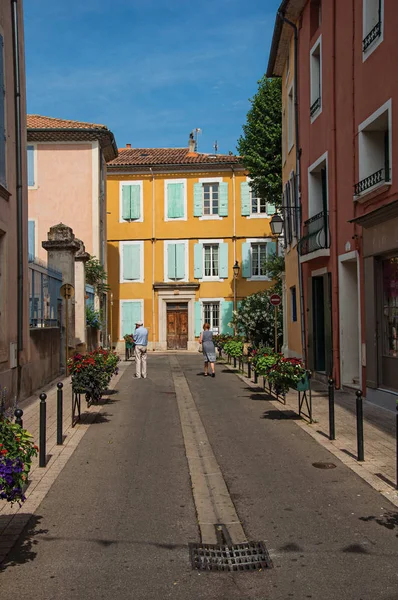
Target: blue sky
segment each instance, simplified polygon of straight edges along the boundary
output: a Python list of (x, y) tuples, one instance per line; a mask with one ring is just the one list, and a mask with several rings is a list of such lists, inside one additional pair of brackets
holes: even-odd
[(258, 80), (265, 72), (279, 0), (168, 0), (26, 0), (24, 4), (28, 113), (106, 124), (114, 133), (119, 147), (131, 142), (133, 147), (186, 147), (190, 130), (198, 127), (203, 130), (199, 140), (199, 151), (213, 152), (212, 144), (217, 139), (220, 153), (234, 152), (249, 105), (248, 99), (255, 94)]

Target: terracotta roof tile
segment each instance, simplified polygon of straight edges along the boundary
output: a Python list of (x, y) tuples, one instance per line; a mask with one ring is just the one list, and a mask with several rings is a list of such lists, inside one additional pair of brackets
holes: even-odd
[(119, 150), (119, 155), (107, 165), (108, 167), (150, 165), (167, 165), (212, 164), (237, 164), (241, 163), (241, 158), (233, 155), (219, 155), (191, 152), (186, 148), (124, 148)]
[(43, 116), (39, 115), (27, 115), (27, 129), (56, 129), (60, 128), (69, 129), (102, 129), (106, 130), (108, 129), (105, 125), (89, 123), (71, 120), (60, 119), (52, 117)]

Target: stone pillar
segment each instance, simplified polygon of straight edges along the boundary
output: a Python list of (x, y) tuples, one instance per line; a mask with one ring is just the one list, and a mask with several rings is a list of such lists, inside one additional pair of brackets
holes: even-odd
[(84, 353), (87, 349), (86, 316), (86, 287), (85, 264), (91, 256), (85, 250), (85, 246), (81, 240), (76, 239), (80, 247), (75, 256), (75, 324), (76, 346), (77, 351)]
[[(80, 248), (80, 244), (76, 239), (71, 228), (61, 223), (50, 228), (47, 241), (42, 242), (42, 246), (48, 253), (48, 266), (62, 273), (62, 284), (66, 283), (71, 284), (75, 289), (75, 254)], [(75, 298), (68, 301), (68, 354), (70, 355), (75, 349)], [(66, 301), (63, 299), (62, 308), (62, 325), (61, 362), (65, 367), (65, 345)]]

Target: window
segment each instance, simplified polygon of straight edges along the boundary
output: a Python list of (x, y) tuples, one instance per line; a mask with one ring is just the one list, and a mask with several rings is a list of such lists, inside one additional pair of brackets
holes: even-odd
[(264, 264), (267, 258), (267, 243), (262, 243), (260, 244), (251, 244), (251, 277), (267, 276), (266, 270)]
[(29, 220), (28, 223), (28, 250), (29, 260), (33, 260), (35, 258), (36, 254), (36, 239), (35, 241), (36, 236), (35, 232), (36, 224), (34, 220)]
[(392, 161), (391, 158), (391, 100), (390, 100), (359, 126), (358, 144), (359, 156), (359, 180), (355, 187), (355, 195), (359, 196), (374, 189), (374, 187), (391, 182), (392, 175), (391, 170)]
[(165, 267), (165, 281), (177, 281), (188, 280), (188, 242), (186, 241), (173, 242), (169, 241), (164, 241)]
[(143, 181), (125, 181), (120, 183), (120, 222), (126, 222), (124, 221), (133, 222), (131, 221), (139, 222), (143, 221)]
[(120, 300), (120, 340), (127, 334), (133, 334), (135, 330), (135, 326), (138, 321), (144, 321), (144, 301), (140, 299), (141, 300)]
[(5, 116), (5, 85), (4, 62), (4, 43), (3, 36), (0, 34), (0, 184), (5, 187), (7, 186), (6, 169), (6, 139)]
[(203, 183), (203, 215), (219, 215), (219, 183)]
[(383, 356), (398, 358), (398, 257), (394, 257), (382, 262), (383, 282)]
[(203, 302), (203, 323), (210, 323), (210, 328), (214, 333), (219, 333), (220, 323), (220, 302)]
[(120, 242), (120, 283), (142, 283), (144, 279), (143, 277), (144, 269), (144, 242), (139, 241)]
[(327, 154), (325, 154), (309, 168), (308, 195), (308, 203), (309, 219), (322, 213), (328, 213), (328, 195)]
[(28, 145), (27, 148), (27, 157), (28, 179), (28, 187), (34, 187), (35, 185), (35, 147), (32, 145)]
[(384, 0), (363, 0), (363, 35), (362, 48), (365, 61), (367, 56), (372, 53), (375, 48), (382, 42), (383, 38), (384, 5)]
[(265, 200), (265, 199), (259, 197), (256, 191), (252, 188), (250, 188), (251, 211), (251, 214), (266, 214), (267, 212), (267, 204)]
[(296, 287), (294, 286), (290, 288), (291, 304), (291, 318), (292, 322), (297, 322), (297, 304)]
[(321, 41), (321, 35), (311, 50), (310, 57), (310, 112), (311, 122), (313, 122), (321, 112), (322, 108), (322, 64)]
[(203, 245), (204, 255), (204, 277), (219, 277), (219, 244), (213, 244), (209, 245)]
[(265, 267), (265, 261), (267, 260), (277, 253), (276, 243), (270, 239), (264, 238), (254, 239), (248, 240), (242, 244), (242, 277), (249, 279), (262, 280), (269, 280)]
[(311, 0), (310, 11), (310, 32), (311, 38), (316, 32), (320, 26), (322, 21), (322, 4), (321, 0)]
[(288, 92), (288, 121), (287, 125), (288, 145), (288, 152), (290, 152), (294, 144), (294, 102), (293, 85)]
[(186, 220), (187, 216), (186, 179), (176, 179), (174, 180), (165, 180), (165, 221)]

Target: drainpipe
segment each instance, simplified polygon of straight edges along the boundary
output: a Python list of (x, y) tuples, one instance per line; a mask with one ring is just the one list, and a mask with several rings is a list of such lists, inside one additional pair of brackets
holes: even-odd
[[(339, 291), (338, 268), (338, 239), (337, 235), (338, 227), (337, 202), (337, 163), (336, 116), (336, 0), (333, 0), (333, 12), (332, 29), (333, 48), (332, 59), (333, 63), (332, 70), (332, 122), (334, 177), (333, 175), (334, 197), (332, 215), (332, 230), (333, 240), (331, 244), (334, 254), (334, 259), (331, 264), (332, 272), (332, 309), (334, 305), (337, 312), (337, 319), (339, 316)], [(340, 364), (340, 352), (338, 335), (339, 327), (333, 327), (333, 311), (332, 314), (332, 335), (337, 336), (336, 344), (333, 342), (333, 353), (334, 357), (333, 366), (333, 376), (336, 382), (336, 387), (340, 387), (341, 383)]]
[[(278, 17), (293, 29), (294, 33), (294, 78), (295, 132), (296, 164), (295, 206), (299, 208), (295, 217), (297, 220), (297, 230), (301, 234), (301, 223), (302, 211), (300, 191), (301, 174), (300, 161), (299, 126), (298, 80), (298, 29), (295, 23), (286, 18), (282, 11), (278, 11)], [(302, 354), (304, 365), (307, 366), (307, 356), (305, 318), (303, 280), (302, 266), (300, 262), (300, 255), (297, 249), (298, 272), (300, 313)]]
[(152, 177), (152, 342), (153, 346), (152, 351), (154, 351), (156, 343), (155, 328), (155, 292), (154, 288), (155, 278), (155, 180), (153, 171), (152, 167), (149, 167)]
[(233, 204), (233, 241), (234, 257), (233, 264), (235, 264), (236, 260), (236, 188), (235, 171), (233, 166), (231, 166), (232, 176), (232, 182)]
[(21, 385), (21, 370), (20, 355), (23, 349), (23, 333), (24, 327), (23, 308), (24, 304), (23, 287), (24, 268), (23, 263), (24, 250), (23, 245), (24, 240), (23, 231), (23, 184), (22, 161), (22, 122), (20, 72), (19, 43), (18, 0), (11, 0), (12, 18), (13, 55), (14, 71), (15, 134), (16, 144), (16, 188), (17, 210), (17, 398), (19, 397)]

